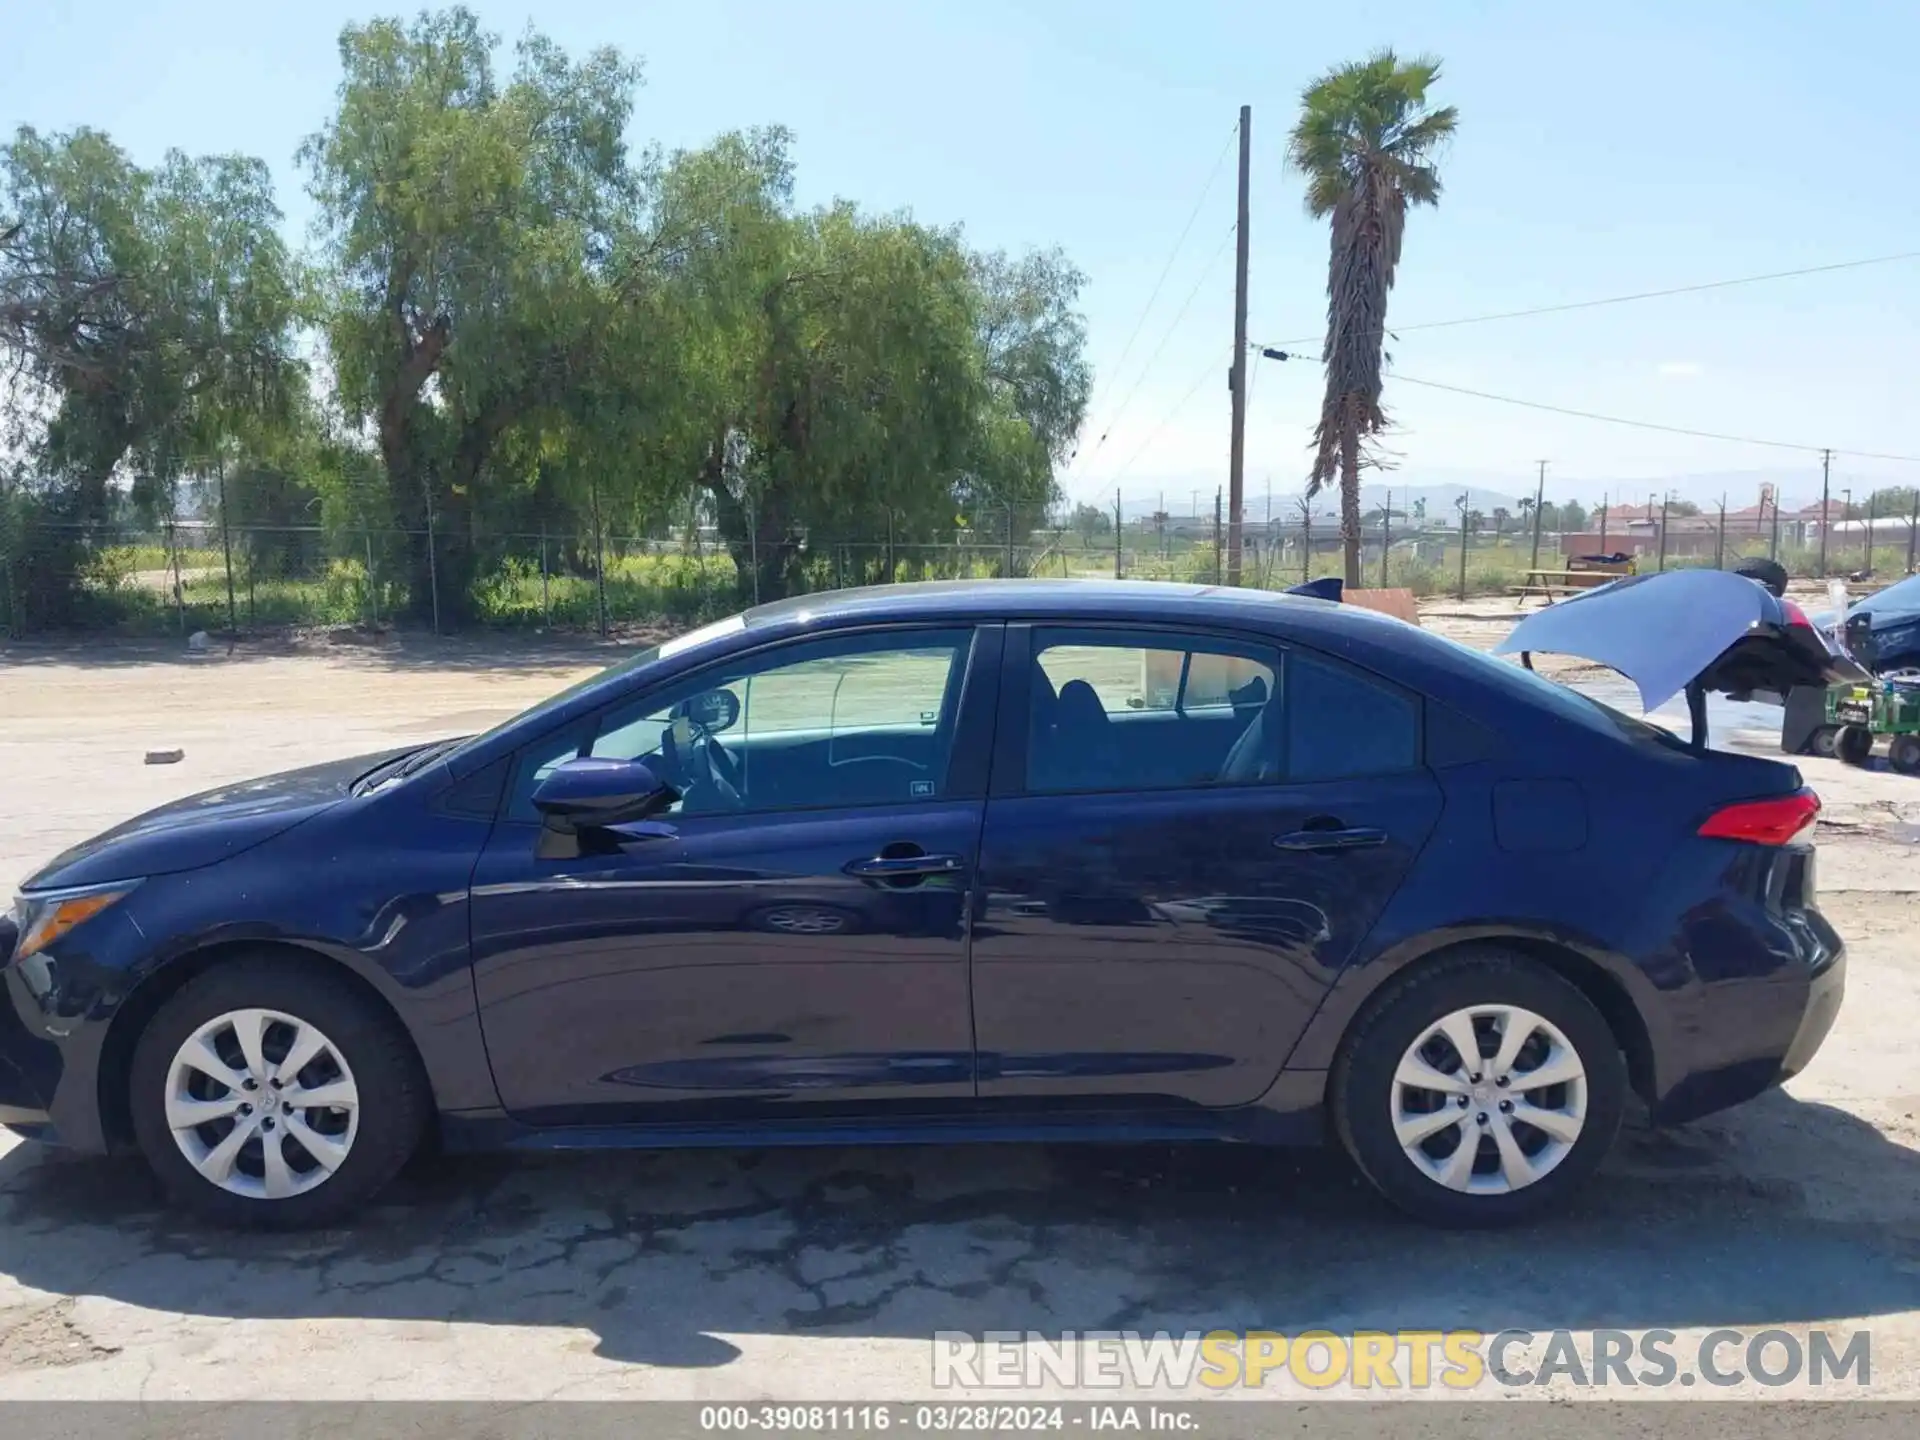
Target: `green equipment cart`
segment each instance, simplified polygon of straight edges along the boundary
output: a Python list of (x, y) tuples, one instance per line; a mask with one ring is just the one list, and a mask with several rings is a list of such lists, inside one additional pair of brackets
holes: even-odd
[(1825, 691), (1823, 722), (1808, 736), (1804, 749), (1809, 753), (1834, 756), (1849, 764), (1862, 764), (1869, 758), (1879, 737), (1888, 737), (1888, 760), (1894, 769), (1907, 774), (1920, 773), (1920, 677), (1895, 679), (1879, 676), (1872, 681), (1835, 685)]

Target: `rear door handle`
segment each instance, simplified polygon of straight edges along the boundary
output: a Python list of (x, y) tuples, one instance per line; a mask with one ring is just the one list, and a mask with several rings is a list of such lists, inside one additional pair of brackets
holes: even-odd
[(1298, 852), (1329, 852), (1382, 846), (1388, 838), (1384, 830), (1373, 828), (1341, 828), (1337, 829), (1307, 829), (1276, 836), (1272, 842), (1276, 848)]
[(856, 877), (886, 879), (956, 873), (965, 868), (964, 857), (953, 854), (921, 854), (912, 856), (876, 857), (852, 861), (845, 866), (845, 873)]

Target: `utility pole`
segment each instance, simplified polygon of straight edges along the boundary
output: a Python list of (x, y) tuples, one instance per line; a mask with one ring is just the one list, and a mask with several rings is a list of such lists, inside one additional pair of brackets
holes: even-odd
[(1221, 497), (1220, 492), (1217, 487), (1214, 511), (1215, 582), (1217, 586), (1221, 581)]
[(1608, 516), (1610, 492), (1603, 492), (1603, 497), (1599, 510), (1600, 525), (1599, 538), (1599, 550), (1601, 554), (1609, 553), (1606, 549)]
[(1548, 461), (1542, 458), (1538, 463), (1538, 473), (1531, 553), (1530, 558), (1530, 567), (1537, 567), (1542, 523), (1542, 509), (1544, 497), (1544, 477)]
[(1391, 538), (1391, 489), (1389, 485), (1386, 491), (1385, 505), (1383, 505), (1381, 586), (1384, 590), (1390, 585), (1388, 566)]
[(1719, 524), (1716, 537), (1715, 570), (1723, 569), (1724, 552), (1726, 532), (1726, 518), (1727, 498), (1724, 492), (1719, 508)]
[(1237, 587), (1241, 584), (1246, 404), (1250, 155), (1251, 106), (1240, 107), (1233, 364), (1230, 377), (1231, 395), (1231, 434), (1226, 555), (1226, 584)]
[(1466, 595), (1467, 556), (1469, 536), (1469, 508), (1470, 492), (1464, 491), (1458, 503), (1461, 515), (1461, 538), (1462, 544), (1460, 564), (1458, 598), (1464, 602)]
[(1828, 543), (1830, 492), (1830, 473), (1831, 449), (1823, 449), (1823, 480), (1820, 522), (1820, 541), (1818, 563), (1818, 578), (1826, 579)]
[(1114, 576), (1116, 580), (1123, 578), (1123, 513), (1121, 491), (1116, 486), (1115, 499), (1115, 536)]
[[(1843, 488), (1843, 508), (1842, 523), (1851, 523), (1851, 488)], [(1844, 546), (1845, 539), (1843, 535), (1842, 540)]]
[(1661, 497), (1658, 546), (1658, 569), (1664, 572), (1664, 563), (1666, 559), (1668, 514), (1670, 493)]
[(1870, 579), (1874, 568), (1874, 537), (1875, 501), (1877, 492), (1869, 491), (1866, 503), (1867, 507), (1865, 519), (1865, 569)]

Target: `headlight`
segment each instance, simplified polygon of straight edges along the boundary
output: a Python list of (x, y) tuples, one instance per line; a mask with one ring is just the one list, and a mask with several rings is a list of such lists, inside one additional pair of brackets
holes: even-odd
[(19, 938), (12, 957), (17, 961), (31, 957), (123, 898), (134, 888), (137, 882), (117, 882), (110, 886), (22, 894), (15, 901), (14, 918)]

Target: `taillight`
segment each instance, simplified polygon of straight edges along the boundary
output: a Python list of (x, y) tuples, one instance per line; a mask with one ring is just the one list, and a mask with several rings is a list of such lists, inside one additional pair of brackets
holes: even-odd
[(1789, 626), (1813, 629), (1812, 623), (1803, 610), (1793, 601), (1782, 598), (1778, 601)]
[(1708, 818), (1697, 831), (1701, 837), (1730, 839), (1771, 846), (1782, 846), (1790, 843), (1812, 828), (1821, 808), (1821, 801), (1811, 789), (1803, 788), (1788, 795), (1740, 802), (1723, 807)]

